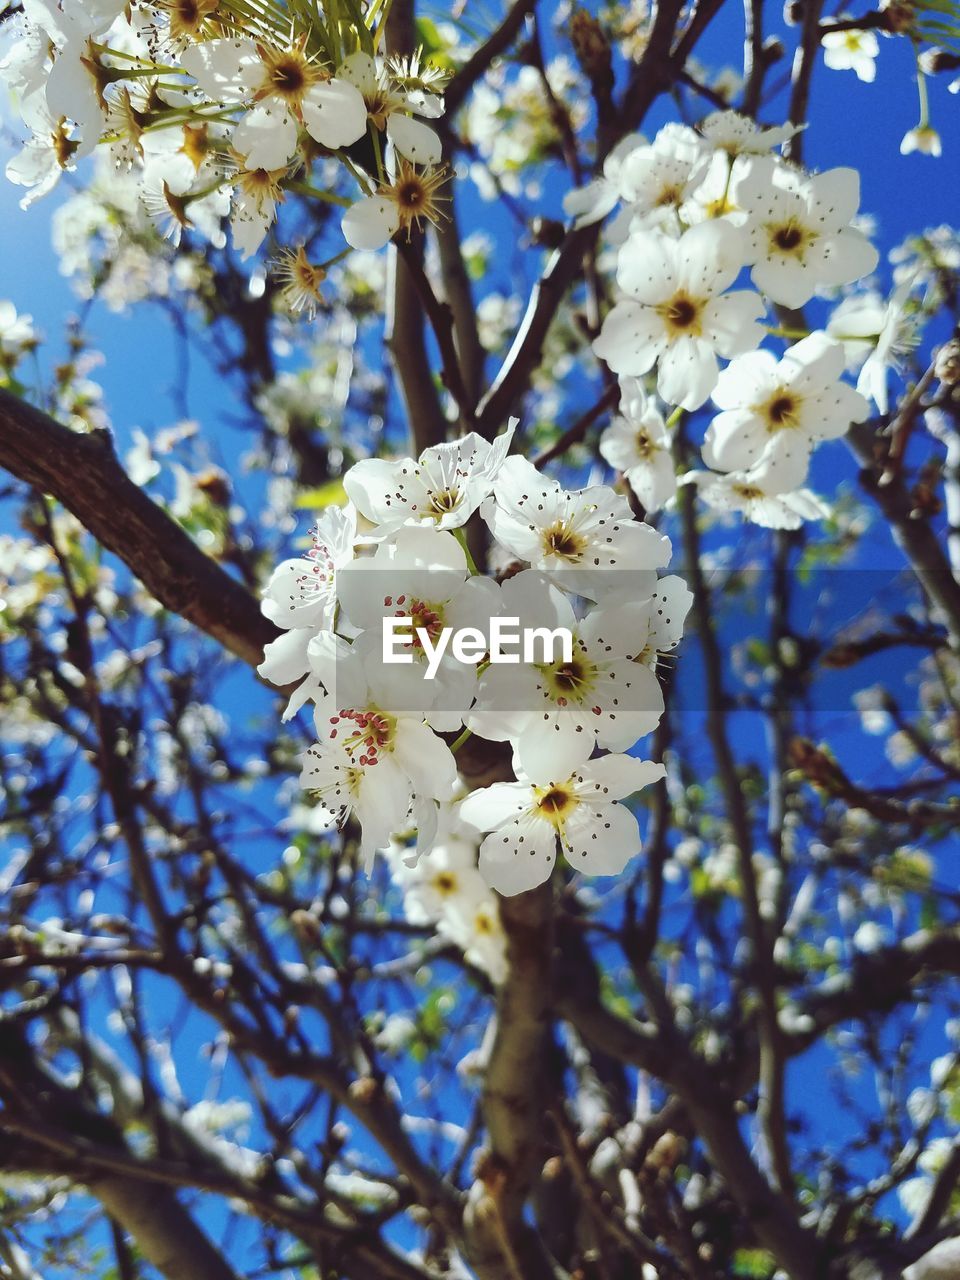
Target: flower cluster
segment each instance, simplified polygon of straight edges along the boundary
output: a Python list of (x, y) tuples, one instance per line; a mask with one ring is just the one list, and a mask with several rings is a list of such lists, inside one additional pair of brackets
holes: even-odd
[(500, 920), (498, 902), (477, 867), (477, 843), (474, 830), (460, 819), (454, 806), (445, 806), (441, 812), (437, 839), (432, 849), (410, 866), (403, 846), (394, 845), (387, 851), (392, 877), (403, 893), (405, 916), (411, 924), (435, 926), (437, 933), (462, 951), (467, 961), (488, 975), (494, 984), (501, 985), (507, 974), (506, 937)]
[[(617, 253), (618, 296), (592, 348), (620, 378), (620, 414), (601, 439), (601, 454), (626, 477), (645, 510), (659, 510), (675, 496), (678, 482), (693, 483), (706, 503), (723, 510), (738, 510), (757, 523), (786, 529), (825, 513), (824, 505), (804, 488), (811, 451), (821, 441), (837, 438), (869, 412), (865, 397), (841, 380), (847, 362), (842, 344), (821, 330), (808, 333), (778, 357), (758, 348), (768, 332), (788, 337), (793, 331), (761, 323), (769, 307), (788, 317), (820, 292), (851, 283), (874, 270), (879, 255), (856, 225), (860, 182), (854, 169), (811, 174), (769, 153), (797, 131), (791, 126), (764, 128), (731, 110), (710, 115), (698, 129), (670, 123), (651, 141), (629, 137), (608, 157), (602, 177), (566, 197), (566, 211), (583, 225), (619, 209), (609, 228)], [(719, 411), (707, 428), (701, 455), (710, 470), (677, 475), (671, 426), (711, 400)], [(673, 411), (666, 422), (645, 378)], [(752, 288), (740, 287), (748, 271)]]
[[(473, 433), (409, 459), (363, 459), (343, 477), (350, 505), (326, 511), (315, 528), (310, 553), (279, 565), (267, 586), (262, 610), (284, 633), (268, 646), (260, 672), (276, 685), (293, 686), (287, 717), (312, 699), (317, 740), (305, 753), (300, 783), (315, 796), (328, 825), (360, 824), (359, 847), (366, 866), (404, 832), (417, 831), (414, 861), (437, 846), (439, 824), (459, 785), (455, 750), (471, 736), (511, 746), (516, 781), (475, 790), (459, 807), (459, 819), (486, 836), (480, 847), (479, 868), (488, 886), (510, 895), (548, 879), (560, 847), (571, 867), (589, 874), (615, 875), (641, 847), (637, 819), (622, 801), (663, 774), (663, 767), (625, 755), (658, 724), (664, 705), (656, 670), (660, 656), (678, 645), (691, 596), (677, 577), (657, 577), (670, 558), (670, 540), (633, 517), (627, 499), (605, 486), (566, 490), (520, 456), (508, 456), (513, 425), (491, 443)], [(516, 626), (518, 635), (565, 634), (570, 649), (543, 648), (498, 662), (491, 637), (496, 620)], [(491, 561), (510, 565), (499, 579), (478, 573), (467, 548), (465, 525), (477, 515), (497, 544)], [(475, 634), (481, 641), (473, 663), (438, 645), (446, 633)], [(387, 662), (383, 636), (396, 628), (403, 650), (396, 664)]]
[[(185, 228), (221, 245), (223, 219), (229, 215), (235, 247), (247, 258), (263, 243), (289, 188), (348, 207), (343, 228), (351, 245), (376, 248), (400, 229), (437, 214), (441, 146), (436, 131), (424, 122), (442, 114), (441, 77), (415, 57), (386, 60), (377, 54), (373, 24), (378, 5), (361, 21), (361, 6), (349, 6), (350, 17), (322, 19), (314, 6), (280, 8), (260, 0), (152, 0), (132, 5), (120, 0), (65, 0), (61, 6), (37, 0), (15, 19), (20, 28), (3, 65), (5, 81), (16, 97), (30, 140), (6, 168), (9, 179), (28, 188), (25, 205), (42, 195), (100, 143), (108, 147), (117, 170), (135, 173), (143, 203), (168, 238), (178, 242)], [(330, 189), (347, 171), (360, 185), (363, 197), (355, 204)], [(323, 265), (299, 262), (295, 252), (287, 267), (315, 286)]]

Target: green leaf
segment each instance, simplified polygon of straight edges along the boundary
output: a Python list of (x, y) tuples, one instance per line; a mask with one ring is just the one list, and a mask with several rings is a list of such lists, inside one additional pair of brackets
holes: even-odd
[(320, 486), (304, 490), (295, 498), (295, 506), (299, 509), (308, 509), (321, 510), (329, 506), (343, 504), (347, 498), (342, 479), (336, 478)]

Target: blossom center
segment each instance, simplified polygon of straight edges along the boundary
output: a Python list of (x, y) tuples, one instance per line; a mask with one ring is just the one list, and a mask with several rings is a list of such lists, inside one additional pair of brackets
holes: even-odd
[(322, 70), (309, 59), (300, 44), (293, 48), (281, 50), (257, 47), (264, 66), (263, 86), (257, 95), (258, 99), (274, 94), (285, 102), (295, 111), (299, 111), (305, 93), (311, 86), (324, 77)]
[(794, 256), (802, 260), (804, 250), (814, 238), (809, 231), (793, 218), (783, 223), (768, 225), (769, 242), (771, 250)]
[(578, 802), (574, 793), (570, 790), (561, 786), (552, 786), (548, 788), (534, 788), (536, 804), (539, 813), (551, 823), (556, 829), (560, 830), (565, 821), (576, 807)]
[(799, 410), (800, 406), (796, 396), (785, 390), (781, 389), (776, 392), (767, 403), (763, 411), (767, 421), (768, 429), (771, 434), (781, 429), (798, 427), (799, 423)]
[(395, 599), (391, 596), (384, 597), (383, 602), (385, 609), (394, 608), (394, 616), (398, 618), (408, 617), (410, 621), (410, 639), (404, 643), (404, 647), (423, 649), (423, 644), (417, 632), (421, 630), (426, 633), (432, 643), (437, 642), (444, 625), (442, 606), (425, 602), (405, 595), (400, 595)]
[(270, 81), (276, 91), (283, 96), (294, 96), (300, 93), (305, 86), (305, 76), (302, 68), (295, 59), (290, 58), (277, 62), (270, 71)]
[(642, 459), (650, 459), (657, 451), (658, 446), (644, 429), (637, 430), (635, 441), (635, 447), (638, 457)]
[(746, 484), (735, 484), (733, 488), (734, 493), (743, 500), (747, 502), (759, 500), (765, 496), (763, 490), (757, 486)]
[(217, 9), (219, 0), (161, 0), (158, 6), (160, 10), (167, 13), (171, 37), (175, 40), (201, 39), (207, 34)]
[(435, 226), (444, 215), (439, 204), (446, 198), (439, 194), (447, 174), (444, 168), (418, 170), (406, 160), (402, 160), (396, 179), (392, 184), (382, 189), (382, 194), (392, 201), (396, 207), (401, 229), (406, 229), (409, 238), (414, 226), (420, 228), (424, 219)]
[(455, 512), (461, 503), (462, 497), (461, 491), (456, 488), (450, 487), (445, 489), (435, 491), (431, 493), (427, 509), (427, 514), (439, 517)]
[(377, 765), (380, 751), (391, 749), (396, 722), (393, 717), (375, 708), (362, 710), (346, 708), (330, 718), (330, 738), (338, 738), (345, 729), (347, 736), (342, 739), (345, 748), (351, 757), (354, 766), (369, 767)]
[(474, 924), (475, 932), (481, 936), (492, 936), (496, 931), (495, 924), (490, 915), (483, 911), (479, 911), (474, 918)]
[(674, 337), (685, 335), (699, 335), (701, 331), (700, 318), (703, 304), (683, 292), (679, 292), (657, 309), (666, 326), (669, 336)]
[(556, 522), (543, 532), (542, 541), (545, 552), (563, 559), (575, 562), (579, 561), (586, 546), (586, 541), (573, 529), (571, 525), (561, 520)]
[(558, 706), (566, 706), (571, 700), (581, 703), (589, 697), (596, 683), (597, 667), (587, 659), (582, 649), (575, 652), (570, 662), (560, 662), (542, 670), (547, 682), (549, 692)]

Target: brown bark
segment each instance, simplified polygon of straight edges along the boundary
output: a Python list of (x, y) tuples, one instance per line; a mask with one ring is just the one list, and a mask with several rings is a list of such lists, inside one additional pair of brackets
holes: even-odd
[(103, 546), (120, 557), (162, 606), (184, 617), (251, 666), (261, 662), (264, 646), (280, 633), (262, 616), (255, 596), (197, 547), (184, 530), (131, 480), (118, 461), (109, 431), (74, 432), (10, 393), (0, 390), (0, 464), (16, 477), (56, 499), (72, 512)]

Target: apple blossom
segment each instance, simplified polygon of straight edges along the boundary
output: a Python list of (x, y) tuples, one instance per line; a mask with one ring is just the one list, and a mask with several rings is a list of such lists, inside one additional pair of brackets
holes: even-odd
[[(870, 84), (876, 78), (876, 61), (879, 51), (879, 44), (876, 34), (871, 30), (852, 28), (840, 31), (832, 31), (828, 28), (821, 37), (821, 45), (824, 50), (824, 62), (827, 67), (836, 70), (853, 70), (859, 79)], [(849, 19), (849, 14), (839, 13), (838, 20)]]
[(761, 299), (752, 291), (726, 292), (736, 279), (746, 259), (745, 244), (739, 231), (724, 221), (712, 221), (690, 228), (676, 241), (661, 233), (644, 231), (632, 233), (619, 252), (618, 281), (628, 299), (617, 303), (607, 316), (592, 349), (617, 374), (641, 375), (658, 363), (658, 394), (668, 403), (691, 410), (703, 404), (715, 385), (718, 373), (717, 354), (730, 357), (755, 348), (763, 336), (757, 323), (764, 310)]
[(806, 520), (820, 519), (829, 514), (828, 508), (810, 491), (801, 487), (807, 473), (807, 453), (802, 449), (791, 448), (788, 444), (776, 452), (766, 454), (752, 468), (723, 474), (695, 471), (681, 478), (681, 483), (696, 484), (699, 495), (707, 505), (721, 512), (739, 512), (752, 522), (765, 527), (777, 529), (796, 529)]
[(347, 742), (332, 743), (328, 740), (308, 748), (304, 755), (300, 779), (302, 789), (315, 795), (319, 803), (321, 819), (324, 825), (341, 829), (352, 815), (361, 826), (360, 854), (365, 869), (369, 874), (377, 850), (387, 845), (393, 831), (402, 826), (410, 804), (411, 788), (409, 779), (391, 755), (387, 754), (377, 760), (377, 770), (369, 769)]
[(77, 136), (76, 128), (63, 118), (53, 119), (42, 91), (25, 98), (21, 105), (21, 116), (31, 131), (31, 138), (18, 153), (7, 162), (5, 173), (9, 181), (29, 189), (19, 204), (25, 209), (51, 191), (64, 171), (74, 169), (76, 164), (93, 150), (97, 139), (90, 134), (84, 139)]
[(749, 214), (743, 230), (748, 240), (753, 283), (772, 300), (790, 307), (803, 306), (814, 294), (819, 285), (842, 285), (868, 274), (877, 266), (878, 254), (864, 234), (850, 225), (859, 205), (859, 176), (854, 169), (839, 168), (815, 175), (805, 175), (766, 159), (755, 159), (735, 184), (735, 200)]
[(861, 367), (857, 382), (857, 391), (874, 402), (881, 413), (886, 413), (889, 407), (888, 370), (899, 371), (905, 358), (913, 351), (919, 340), (918, 324), (908, 303), (916, 280), (912, 271), (898, 286), (887, 301), (874, 291), (846, 299), (833, 312), (827, 324), (827, 334), (842, 342), (849, 368)]
[(901, 154), (906, 155), (915, 152), (936, 157), (942, 156), (942, 142), (939, 134), (933, 127), (928, 124), (921, 123), (907, 132), (902, 139), (900, 146)]
[(494, 538), (520, 559), (556, 579), (563, 588), (599, 600), (605, 592), (619, 588), (617, 571), (629, 570), (638, 590), (652, 589), (656, 569), (669, 562), (670, 540), (646, 524), (635, 521), (625, 498), (604, 485), (570, 492), (539, 472), (525, 457), (513, 456), (502, 464), (491, 495), (479, 508)]
[(818, 441), (842, 437), (851, 423), (861, 421), (869, 415), (865, 397), (840, 380), (845, 362), (843, 347), (817, 331), (793, 345), (779, 362), (770, 351), (758, 351), (738, 357), (721, 373), (712, 400), (723, 411), (715, 417), (708, 428), (703, 449), (704, 461), (712, 468), (723, 471), (746, 470), (767, 452), (777, 450), (788, 437), (792, 447), (809, 452)]
[(338, 77), (353, 85), (362, 96), (370, 121), (377, 129), (385, 130), (387, 138), (398, 152), (408, 160), (418, 165), (435, 166), (441, 161), (442, 147), (437, 132), (415, 117), (423, 114), (435, 118), (442, 113), (442, 101), (430, 95), (411, 93), (393, 79), (387, 64), (359, 50), (348, 56), (338, 70)]
[[(536, 570), (525, 570), (504, 582), (500, 591), (504, 616), (518, 618), (523, 629), (565, 627), (573, 637), (571, 661), (560, 658), (538, 663), (490, 664), (480, 677), (475, 706), (464, 717), (469, 729), (487, 739), (512, 742), (522, 767), (531, 773), (543, 768), (568, 770), (589, 756), (595, 745), (622, 752), (656, 727), (664, 710), (663, 695), (654, 673), (633, 661), (647, 641), (638, 629), (634, 612), (645, 600), (596, 608), (579, 620), (568, 597)], [(629, 583), (621, 579), (621, 590), (630, 591)]]
[(619, 167), (618, 184), (628, 208), (631, 229), (660, 226), (675, 221), (679, 208), (690, 196), (701, 180), (709, 158), (699, 135), (687, 126), (673, 125), (662, 128), (651, 144), (634, 147), (623, 159)]
[(472, 432), (456, 441), (426, 448), (417, 461), (411, 458), (397, 460), (365, 459), (355, 464), (344, 478), (344, 488), (360, 513), (376, 527), (375, 537), (386, 536), (405, 524), (419, 524), (444, 529), (458, 528), (465, 524), (490, 492), (509, 449), (518, 419), (512, 419), (506, 430), (491, 443)]
[(710, 145), (727, 153), (730, 157), (764, 155), (796, 135), (805, 126), (793, 124), (770, 127), (760, 125), (748, 116), (733, 110), (721, 110), (708, 115), (700, 124), (699, 131)]
[(457, 660), (448, 650), (437, 660), (417, 634), (420, 630), (435, 643), (444, 627), (456, 630), (471, 628), (486, 633), (490, 619), (500, 611), (500, 590), (491, 578), (470, 575), (464, 550), (452, 533), (425, 526), (408, 526), (397, 530), (392, 541), (380, 543), (374, 556), (356, 560), (339, 571), (336, 586), (337, 596), (347, 621), (361, 632), (354, 644), (369, 670), (383, 663), (383, 622), (398, 620), (401, 657), (388, 673), (392, 686), (391, 709), (424, 709), (432, 726), (445, 732), (459, 729), (476, 693), (477, 667)]
[(566, 215), (574, 219), (575, 228), (590, 225), (605, 218), (626, 196), (622, 179), (625, 162), (634, 150), (646, 145), (646, 140), (640, 135), (633, 134), (620, 140), (603, 162), (602, 175), (583, 186), (568, 192), (563, 198), (563, 208)]
[(549, 877), (556, 859), (557, 840), (571, 869), (591, 875), (616, 875), (642, 847), (637, 818), (621, 801), (665, 775), (664, 766), (623, 755), (610, 755), (584, 764), (566, 774), (536, 771), (528, 781), (495, 784), (472, 793), (460, 805), (461, 818), (489, 834), (480, 846), (480, 867), (488, 884), (506, 897), (537, 887)]
[(601, 455), (610, 466), (621, 472), (646, 511), (654, 512), (662, 508), (676, 494), (676, 477), (669, 436), (662, 416), (656, 406), (647, 396), (639, 379), (621, 378), (621, 413), (601, 435), (598, 446)]
[(405, 231), (409, 237), (414, 227), (421, 228), (424, 221), (436, 226), (443, 216), (441, 205), (445, 197), (440, 194), (448, 176), (444, 168), (419, 168), (401, 155), (389, 182), (382, 183), (375, 194), (356, 201), (344, 214), (342, 226), (344, 237), (353, 248), (371, 251), (383, 248), (398, 231)]
[[(363, 835), (368, 869), (375, 849), (385, 845), (390, 834), (403, 828), (407, 812), (419, 801), (443, 801), (451, 798), (456, 778), (456, 762), (448, 746), (427, 726), (421, 713), (409, 714), (404, 707), (395, 711), (396, 704), (405, 702), (405, 691), (392, 681), (390, 668), (365, 666), (361, 654), (341, 637), (322, 631), (311, 640), (308, 652), (314, 674), (326, 693), (317, 697), (314, 718), (319, 741), (309, 758), (329, 786), (349, 785), (349, 792), (355, 799), (377, 794), (370, 781), (372, 774), (387, 779), (390, 799), (386, 814), (375, 818), (373, 836)], [(331, 753), (339, 767), (332, 783), (320, 762)], [(341, 754), (344, 750), (351, 764), (348, 770)], [(403, 791), (402, 813), (397, 813)]]
[(291, 696), (283, 719), (289, 719), (318, 689), (316, 682), (302, 679), (311, 671), (308, 653), (309, 642), (317, 632), (333, 629), (337, 607), (337, 574), (353, 559), (356, 536), (356, 512), (350, 505), (343, 508), (329, 507), (318, 520), (311, 534), (313, 544), (306, 557), (284, 561), (275, 569), (267, 585), (261, 604), (262, 613), (287, 633), (265, 646), (264, 658), (257, 671), (267, 680), (282, 686), (304, 681)]

